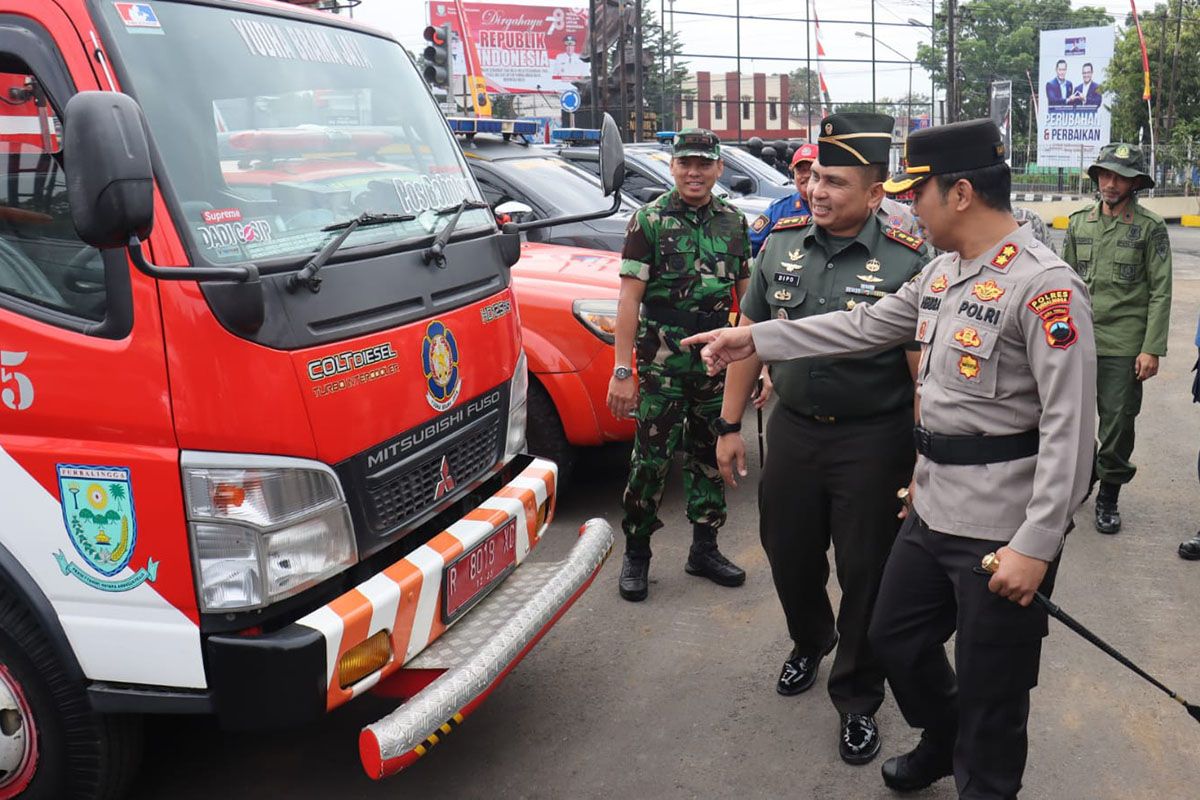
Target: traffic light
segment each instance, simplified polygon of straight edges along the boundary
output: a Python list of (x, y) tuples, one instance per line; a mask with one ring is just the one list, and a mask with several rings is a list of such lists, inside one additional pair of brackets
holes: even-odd
[(424, 69), (424, 78), (431, 86), (444, 88), (449, 92), (451, 80), (451, 54), (450, 50), (451, 34), (451, 26), (448, 22), (439, 26), (427, 26), (424, 31), (424, 39), (429, 43), (423, 51)]

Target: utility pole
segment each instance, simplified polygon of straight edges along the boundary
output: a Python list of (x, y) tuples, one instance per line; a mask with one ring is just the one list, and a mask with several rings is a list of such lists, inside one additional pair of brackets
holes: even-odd
[(871, 106), (872, 112), (877, 112), (876, 65), (875, 10), (875, 1), (871, 0), (870, 9), (870, 27), (871, 49), (871, 72), (872, 97)]
[(958, 102), (957, 75), (955, 54), (956, 24), (956, 13), (957, 5), (956, 0), (948, 0), (947, 31), (948, 35), (947, 54), (946, 114), (949, 122), (956, 122), (958, 115)]
[(598, 88), (598, 71), (602, 62), (597, 44), (597, 6), (598, 0), (589, 0), (589, 53), (590, 61), (591, 113), (590, 127), (599, 128), (600, 122), (598, 99), (599, 95)]
[(642, 6), (643, 0), (635, 0), (634, 58), (635, 62), (634, 93), (635, 115), (635, 131), (633, 137), (633, 142), (642, 142), (644, 124), (643, 65), (643, 47)]
[(622, 132), (622, 141), (630, 141), (629, 130), (630, 124), (627, 100), (627, 62), (626, 58), (627, 36), (627, 26), (626, 11), (628, 0), (619, 0), (620, 33), (619, 38), (619, 69), (618, 86), (619, 94), (620, 124)]

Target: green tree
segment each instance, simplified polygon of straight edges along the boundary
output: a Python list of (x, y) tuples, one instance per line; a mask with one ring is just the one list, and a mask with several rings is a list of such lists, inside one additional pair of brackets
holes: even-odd
[[(957, 86), (961, 98), (959, 119), (976, 118), (988, 115), (990, 84), (996, 80), (1011, 80), (1013, 84), (1012, 129), (1014, 150), (1019, 151), (1025, 147), (1031, 109), (1027, 73), (1032, 76), (1035, 90), (1038, 86), (1039, 32), (1043, 30), (1111, 24), (1112, 19), (1103, 8), (1085, 6), (1072, 9), (1070, 0), (975, 0), (958, 6), (958, 30), (956, 36), (956, 59), (959, 70)], [(930, 72), (937, 87), (946, 89), (947, 3), (943, 0), (936, 21), (933, 46), (922, 44), (918, 46), (916, 62)]]
[(817, 70), (804, 67), (798, 67), (789, 74), (789, 110), (792, 117), (807, 122), (811, 112), (812, 128), (816, 128), (822, 116), (822, 102), (820, 89), (819, 76)]
[(118, 506), (123, 509), (123, 505), (121, 501), (123, 501), (125, 497), (125, 490), (123, 484), (114, 483), (108, 485), (109, 494), (118, 501)]
[[(683, 89), (683, 83), (689, 75), (688, 62), (681, 59), (682, 45), (677, 32), (665, 29), (648, 4), (643, 4), (642, 23), (643, 49), (652, 65), (644, 70), (643, 97), (645, 110), (659, 114), (658, 130), (673, 130), (677, 128), (675, 112), (676, 99), (692, 95), (692, 91)], [(633, 35), (631, 31), (628, 38), (632, 52)]]
[[(1155, 139), (1158, 144), (1173, 145), (1186, 153), (1187, 142), (1200, 138), (1200, 59), (1195, 58), (1200, 49), (1200, 4), (1171, 0), (1170, 4), (1160, 3), (1150, 12), (1140, 14), (1151, 71), (1151, 103), (1154, 109)], [(1109, 70), (1107, 91), (1115, 97), (1111, 107), (1113, 139), (1149, 143), (1148, 110), (1143, 98), (1143, 69), (1137, 31), (1130, 16), (1118, 38)], [(1182, 10), (1182, 25), (1179, 17)]]

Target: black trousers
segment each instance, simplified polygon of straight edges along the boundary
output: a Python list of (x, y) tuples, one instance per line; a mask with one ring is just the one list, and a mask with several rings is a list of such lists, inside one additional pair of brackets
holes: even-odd
[(772, 414), (766, 431), (767, 455), (759, 486), (760, 534), (790, 634), (798, 649), (820, 652), (834, 637), (835, 619), (826, 588), (829, 575), (827, 552), (832, 542), (842, 597), (835, 624), (840, 640), (829, 678), (829, 693), (840, 713), (875, 713), (884, 698), (884, 672), (868, 643), (867, 632), (883, 569), (900, 523), (896, 516), (901, 506), (895, 492), (909, 483), (915, 459), (912, 437), (912, 409), (908, 408), (864, 420), (824, 423), (794, 413), (780, 402)]
[[(1037, 684), (1042, 640), (1048, 631), (1047, 613), (1037, 604), (1024, 608), (988, 591), (988, 577), (973, 571), (984, 555), (1004, 545), (1000, 542), (965, 538), (932, 530), (912, 513), (898, 535), (884, 573), (869, 639), (885, 668), (895, 699), (909, 725), (923, 729), (933, 742), (953, 751), (954, 775), (960, 798), (973, 800), (1017, 798), (1026, 761), (1029, 692)], [(1051, 564), (1040, 590), (1049, 597), (1052, 592), (1059, 561)], [(949, 664), (944, 645), (956, 630), (955, 671)]]

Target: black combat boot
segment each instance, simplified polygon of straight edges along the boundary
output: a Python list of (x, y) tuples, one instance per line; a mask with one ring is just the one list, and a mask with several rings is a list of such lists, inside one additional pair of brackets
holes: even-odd
[(920, 742), (912, 751), (889, 759), (882, 765), (882, 775), (885, 785), (898, 792), (910, 792), (922, 789), (953, 773), (953, 744), (940, 744), (927, 733), (923, 733)]
[(730, 561), (718, 551), (716, 540), (716, 529), (707, 525), (696, 523), (693, 527), (693, 541), (685, 567), (685, 571), (690, 574), (705, 577), (722, 586), (741, 586), (745, 580), (745, 572)]
[(627, 536), (622, 568), (619, 580), (619, 593), (623, 599), (634, 602), (643, 601), (648, 595), (648, 573), (651, 554), (649, 537), (639, 537)]
[(1121, 485), (1101, 482), (1095, 501), (1095, 526), (1097, 531), (1103, 534), (1117, 534), (1121, 527), (1121, 519), (1118, 507), (1118, 498)]

